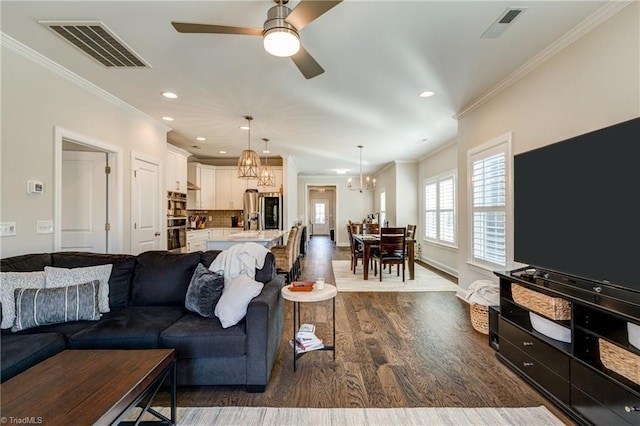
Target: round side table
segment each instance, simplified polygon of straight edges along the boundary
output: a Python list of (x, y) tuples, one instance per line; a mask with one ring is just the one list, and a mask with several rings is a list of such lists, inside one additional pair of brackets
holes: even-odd
[(281, 293), (284, 299), (293, 302), (293, 340), (294, 344), (292, 348), (293, 352), (293, 363), (294, 371), (296, 371), (296, 365), (297, 359), (308, 352), (297, 353), (295, 345), (296, 335), (300, 325), (300, 305), (303, 303), (308, 303), (324, 301), (331, 299), (332, 301), (333, 337), (331, 345), (326, 345), (317, 351), (333, 351), (333, 359), (335, 362), (335, 351), (336, 341), (335, 332), (336, 328), (335, 323), (336, 318), (335, 311), (335, 300), (337, 293), (337, 289), (334, 285), (326, 284), (322, 290), (314, 290), (306, 292), (302, 291), (291, 291), (288, 285), (281, 289)]

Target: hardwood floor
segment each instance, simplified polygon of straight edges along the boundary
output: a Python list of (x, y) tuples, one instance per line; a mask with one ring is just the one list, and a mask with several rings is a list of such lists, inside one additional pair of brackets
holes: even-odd
[[(226, 387), (183, 387), (178, 390), (178, 406), (261, 406), (284, 407), (513, 407), (545, 405), (566, 423), (572, 424), (560, 411), (497, 360), (493, 349), (487, 345), (487, 337), (473, 330), (470, 323), (468, 305), (450, 292), (428, 292), (424, 293), (339, 293), (336, 300), (337, 355), (333, 362), (331, 352), (311, 352), (299, 359), (297, 372), (293, 371), (291, 348), (288, 343), (292, 333), (292, 305), (287, 301), (284, 334), (268, 386), (264, 393), (250, 394), (242, 388)], [(348, 248), (336, 248), (329, 238), (315, 236), (310, 242), (307, 255), (303, 260), (303, 279), (311, 280), (323, 275), (329, 283), (335, 283), (330, 261), (349, 259)], [(318, 336), (330, 339), (331, 301), (302, 305), (302, 321), (316, 324)]]

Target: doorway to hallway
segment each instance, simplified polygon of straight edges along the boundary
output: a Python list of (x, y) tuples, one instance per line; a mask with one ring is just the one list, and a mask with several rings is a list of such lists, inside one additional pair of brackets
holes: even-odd
[(336, 194), (336, 190), (335, 186), (308, 186), (308, 199), (307, 214), (310, 230), (309, 234), (311, 237), (320, 235), (325, 236), (330, 236), (335, 242)]

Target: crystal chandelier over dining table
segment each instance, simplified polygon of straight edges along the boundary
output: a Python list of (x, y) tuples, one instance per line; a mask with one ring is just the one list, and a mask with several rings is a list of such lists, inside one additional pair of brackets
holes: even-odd
[(375, 190), (375, 178), (372, 179), (368, 176), (364, 178), (362, 170), (362, 151), (363, 145), (356, 146), (360, 149), (360, 165), (359, 184), (358, 188), (353, 186), (352, 178), (348, 178), (348, 189), (354, 191), (358, 191), (362, 193), (367, 190)]

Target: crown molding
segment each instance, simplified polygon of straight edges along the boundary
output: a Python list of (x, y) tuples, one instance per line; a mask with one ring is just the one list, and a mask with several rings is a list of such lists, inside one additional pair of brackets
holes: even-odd
[(117, 97), (66, 68), (4, 33), (0, 31), (0, 45), (7, 48), (56, 74), (70, 81), (80, 87), (113, 104), (124, 111), (140, 118), (148, 122), (164, 132), (170, 132), (171, 128), (151, 117)]
[(539, 66), (572, 44), (602, 23), (636, 0), (612, 0), (603, 6), (561, 37), (517, 69), (500, 82), (487, 91), (484, 95), (464, 107), (453, 116), (454, 119), (458, 120), (466, 114), (474, 110), (482, 105), (531, 72)]

